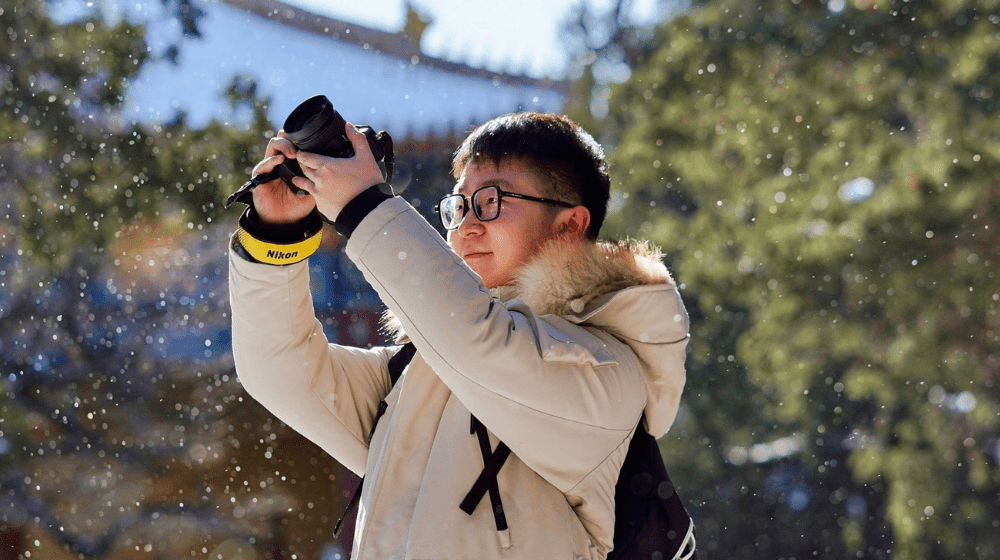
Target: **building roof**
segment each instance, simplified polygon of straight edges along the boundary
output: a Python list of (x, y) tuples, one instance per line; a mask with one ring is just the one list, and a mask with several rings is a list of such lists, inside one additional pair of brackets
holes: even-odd
[[(325, 94), (348, 121), (388, 130), (395, 137), (440, 136), (460, 132), (495, 116), (517, 110), (562, 111), (568, 90), (567, 82), (501, 73), (427, 56), (419, 52), (419, 35), (428, 22), (411, 10), (405, 28), (394, 34), (325, 17), (272, 0), (228, 0), (204, 6), (205, 16), (199, 23), (201, 38), (183, 40), (175, 63), (164, 58), (147, 64), (131, 87), (124, 117), (144, 121), (168, 121), (182, 111), (194, 127), (213, 119), (238, 126), (247, 115), (232, 111), (223, 92), (236, 80), (256, 82), (258, 95), (270, 98), (268, 115), (277, 128), (298, 103), (318, 93)], [(177, 30), (166, 26), (148, 26), (146, 35), (154, 53), (177, 41)]]
[(407, 22), (400, 31), (392, 33), (320, 15), (273, 0), (222, 0), (227, 4), (269, 19), (281, 21), (286, 25), (317, 35), (330, 37), (342, 42), (373, 50), (406, 61), (412, 61), (416, 56), (419, 64), (452, 73), (474, 76), (490, 81), (497, 80), (503, 84), (538, 87), (564, 92), (568, 89), (569, 82), (544, 78), (534, 78), (523, 75), (500, 73), (426, 55), (420, 51), (420, 34), (431, 23), (430, 19), (418, 13), (411, 5), (407, 4)]

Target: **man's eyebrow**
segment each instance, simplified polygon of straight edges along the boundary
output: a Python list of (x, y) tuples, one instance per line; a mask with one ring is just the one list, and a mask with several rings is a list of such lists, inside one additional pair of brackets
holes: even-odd
[(495, 179), (490, 179), (483, 182), (483, 186), (492, 185), (499, 186), (505, 188), (509, 188), (513, 185), (506, 180), (501, 178), (497, 178)]
[(498, 178), (488, 178), (483, 180), (477, 184), (473, 185), (464, 182), (460, 182), (455, 185), (452, 190), (452, 193), (460, 193), (468, 195), (471, 195), (474, 191), (486, 186), (499, 186), (503, 190), (508, 190), (513, 186), (510, 182), (502, 178), (496, 177)]
[(502, 178), (497, 177), (495, 178), (488, 178), (483, 180), (477, 185), (472, 190), (488, 186), (498, 186), (505, 190), (511, 189), (512, 185), (509, 181)]

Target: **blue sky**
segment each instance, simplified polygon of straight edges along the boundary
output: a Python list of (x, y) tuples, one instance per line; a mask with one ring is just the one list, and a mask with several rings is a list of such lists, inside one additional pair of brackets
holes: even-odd
[[(560, 36), (562, 27), (574, 8), (585, 1), (596, 10), (606, 11), (613, 4), (613, 0), (410, 0), (416, 10), (432, 18), (434, 23), (425, 31), (421, 49), (428, 55), (495, 70), (502, 69), (537, 77), (563, 77), (567, 65), (566, 49)], [(326, 16), (386, 31), (397, 31), (404, 26), (407, 0), (284, 0), (288, 4), (295, 5)], [(630, 13), (639, 20), (649, 19), (655, 13), (657, 0), (632, 0)]]

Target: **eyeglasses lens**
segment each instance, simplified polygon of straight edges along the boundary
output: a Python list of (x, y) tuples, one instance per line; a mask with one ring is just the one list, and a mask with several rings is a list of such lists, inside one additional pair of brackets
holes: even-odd
[(500, 191), (496, 186), (485, 187), (476, 191), (473, 195), (473, 204), (476, 209), (477, 217), (482, 221), (489, 221), (497, 218), (500, 210)]
[[(480, 189), (473, 193), (471, 203), (477, 218), (481, 221), (488, 221), (496, 219), (499, 215), (501, 194), (499, 187), (489, 186)], [(466, 198), (460, 194), (455, 194), (444, 197), (440, 202), (438, 210), (442, 225), (449, 230), (458, 228), (467, 213), (465, 206)]]
[(455, 229), (461, 222), (465, 214), (464, 207), (464, 199), (462, 195), (453, 195), (443, 198), (440, 202), (439, 207), (439, 211), (442, 224), (446, 229)]

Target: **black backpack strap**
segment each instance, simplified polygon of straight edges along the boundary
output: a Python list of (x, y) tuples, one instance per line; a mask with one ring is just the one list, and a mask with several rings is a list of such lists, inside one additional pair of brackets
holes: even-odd
[(388, 370), (391, 381), (391, 387), (395, 385), (404, 370), (415, 354), (416, 348), (412, 342), (407, 342), (398, 349), (389, 360), (388, 365)]
[(498, 484), (496, 479), (497, 475), (510, 454), (510, 449), (502, 441), (498, 443), (496, 450), (491, 450), (488, 433), (485, 426), (472, 415), (470, 432), (477, 435), (485, 466), (471, 489), (459, 506), (465, 513), (472, 515), (479, 503), (487, 492), (489, 493), (496, 526), (498, 531), (506, 531), (508, 527), (499, 492)]
[[(391, 381), (390, 390), (398, 381), (406, 367), (414, 356), (416, 349), (411, 341), (399, 347), (390, 358), (388, 364), (388, 371)], [(339, 538), (344, 520), (359, 504), (364, 481), (363, 476), (349, 502), (344, 512), (335, 525), (333, 532), (333, 538)], [(384, 399), (379, 402), (369, 435), (370, 442), (380, 419), (387, 409), (387, 404)]]

